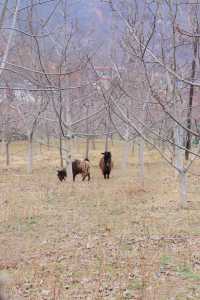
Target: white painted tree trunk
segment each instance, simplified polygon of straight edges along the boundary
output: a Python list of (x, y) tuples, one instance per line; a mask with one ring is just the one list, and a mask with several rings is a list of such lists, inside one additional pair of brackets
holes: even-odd
[(87, 158), (88, 160), (89, 156), (89, 150), (90, 140), (88, 136), (86, 139), (86, 145), (85, 158)]
[(71, 139), (67, 139), (65, 140), (66, 152), (66, 163), (67, 177), (72, 178), (72, 165), (71, 150)]
[(62, 144), (62, 137), (60, 133), (59, 142), (59, 147), (60, 161), (60, 167), (63, 168), (63, 148), (62, 150), (63, 144), (62, 146), (63, 142)]
[(106, 119), (106, 134), (107, 132), (105, 139), (105, 151), (108, 151), (109, 141), (109, 126), (110, 128), (109, 123), (109, 116), (107, 116)]
[(72, 139), (71, 122), (71, 110), (70, 99), (70, 95), (67, 96), (66, 111), (66, 116), (65, 114), (66, 119), (67, 127), (68, 125), (67, 137), (65, 141), (66, 151), (66, 165), (67, 175), (71, 180), (72, 178), (72, 153), (71, 155), (72, 149)]
[(2, 137), (1, 146), (1, 152), (3, 156), (5, 152), (5, 141), (4, 137)]
[(129, 148), (130, 148), (129, 145), (130, 147), (129, 140), (129, 126), (127, 126), (126, 130), (125, 139), (123, 151), (122, 164), (122, 168), (125, 170), (127, 168), (128, 164)]
[[(176, 176), (178, 173), (179, 186), (180, 206), (182, 207), (186, 207), (187, 201), (187, 175), (185, 171), (184, 170), (184, 150), (181, 149), (177, 147), (175, 147), (175, 165), (177, 169), (176, 172)], [(176, 145), (182, 146), (183, 144), (183, 130), (180, 126), (176, 126), (174, 130), (175, 142)]]
[(180, 171), (182, 172), (179, 172), (179, 180), (180, 196), (180, 205), (182, 208), (186, 207), (187, 203), (187, 175), (184, 171)]
[(139, 158), (139, 176), (142, 188), (143, 186), (144, 188), (144, 141), (140, 136), (139, 138), (138, 144), (139, 146), (139, 154), (138, 152)]
[(48, 152), (50, 149), (50, 136), (48, 132), (46, 132), (46, 135), (47, 147)]
[(38, 147), (39, 145), (39, 150), (38, 148), (39, 152), (38, 150), (40, 156), (41, 154), (42, 156), (42, 143), (40, 141)]
[(92, 149), (95, 150), (96, 150), (96, 145), (95, 140), (96, 139), (92, 138)]
[[(184, 151), (179, 148), (175, 146), (174, 151), (174, 160), (176, 168), (182, 170), (183, 166), (184, 157)], [(174, 136), (175, 144), (181, 146), (182, 146), (183, 137), (182, 132), (182, 128), (179, 127), (181, 126), (176, 126), (174, 129)]]
[(28, 137), (28, 161), (27, 168), (28, 174), (31, 174), (32, 173), (33, 161), (33, 138), (31, 133)]
[(108, 151), (108, 146), (109, 142), (108, 138), (109, 140), (108, 135), (106, 135), (105, 146), (105, 151)]
[(134, 140), (131, 144), (131, 149), (133, 155), (135, 151), (135, 143)]
[[(89, 159), (89, 155), (90, 143), (90, 139), (88, 135), (86, 138), (86, 142), (85, 157), (87, 159)], [(89, 107), (87, 104), (86, 109), (86, 118), (87, 116), (86, 123), (86, 133), (89, 134), (89, 123), (88, 119), (89, 113)]]
[(50, 148), (50, 137), (48, 135), (47, 140), (47, 149), (49, 152)]
[(111, 140), (112, 148), (114, 145), (114, 139), (112, 134), (111, 136)]
[(73, 140), (73, 148), (77, 154), (79, 152), (79, 148), (78, 139), (76, 135)]
[[(184, 151), (176, 146), (174, 146), (174, 162), (175, 166), (177, 169), (175, 170), (176, 174), (176, 176), (178, 172), (179, 185), (180, 205), (182, 207), (186, 206), (187, 198), (187, 175), (184, 170)], [(174, 103), (173, 108), (173, 114), (175, 118), (181, 121), (181, 106), (182, 105), (177, 102), (176, 103), (175, 83), (173, 84), (172, 80), (171, 80), (169, 72), (166, 73), (168, 82), (169, 89), (171, 92), (173, 98), (172, 98)], [(183, 129), (179, 126), (176, 124), (174, 124), (173, 133), (174, 131), (174, 139), (175, 145), (182, 146), (183, 144)]]

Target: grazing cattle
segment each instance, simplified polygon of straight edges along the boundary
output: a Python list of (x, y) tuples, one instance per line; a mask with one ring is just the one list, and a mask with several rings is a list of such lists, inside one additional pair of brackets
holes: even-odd
[[(88, 178), (88, 182), (90, 179), (90, 166), (89, 161), (90, 160), (86, 159), (82, 161), (80, 160), (76, 160), (72, 161), (72, 167), (73, 181), (75, 181), (75, 179), (76, 175), (81, 174), (82, 176), (82, 180), (84, 181), (87, 176)], [(57, 171), (57, 175), (59, 179), (61, 182), (66, 179), (67, 175), (66, 169), (64, 168), (62, 169)]]
[(62, 168), (64, 169), (58, 170), (57, 171), (57, 175), (59, 179), (61, 182), (66, 179), (67, 175), (66, 169)]
[(88, 159), (86, 159), (82, 161), (80, 160), (74, 160), (72, 163), (72, 169), (73, 177), (73, 181), (75, 181), (75, 179), (76, 175), (81, 174), (82, 176), (82, 181), (84, 181), (87, 176), (88, 178), (88, 182), (90, 179), (90, 164)]
[(104, 179), (109, 179), (110, 173), (113, 167), (113, 163), (111, 157), (111, 152), (107, 152), (107, 151), (103, 153), (102, 152), (103, 156), (100, 161), (99, 166), (102, 171), (103, 176), (104, 174)]

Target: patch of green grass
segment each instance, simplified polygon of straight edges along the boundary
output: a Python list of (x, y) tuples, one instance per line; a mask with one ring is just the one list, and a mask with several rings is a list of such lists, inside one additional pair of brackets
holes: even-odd
[(139, 290), (143, 288), (144, 287), (142, 281), (139, 279), (135, 278), (135, 280), (134, 278), (130, 284), (129, 283), (128, 289), (131, 289), (129, 290), (134, 289), (135, 289)]
[(104, 268), (105, 268), (105, 272), (111, 275), (116, 275), (118, 273), (119, 269), (119, 268), (116, 263), (109, 263), (111, 264), (106, 264)]
[(175, 300), (185, 300), (185, 295), (183, 294), (179, 294), (181, 295), (176, 295), (176, 296)]
[(199, 235), (200, 233), (200, 227), (197, 227), (195, 224), (195, 227), (191, 229), (191, 233), (189, 234), (194, 235)]
[(121, 250), (127, 252), (131, 252), (133, 250), (133, 246), (128, 244), (122, 244), (121, 246)]
[(56, 199), (56, 196), (54, 192), (48, 189), (47, 189), (45, 197), (46, 202), (50, 204), (54, 203)]
[(24, 231), (24, 232), (32, 230), (35, 228), (35, 225), (38, 225), (40, 220), (40, 217), (38, 216), (32, 216), (30, 217), (26, 217), (26, 218), (22, 220), (18, 219), (17, 225), (16, 223), (14, 226), (14, 228), (19, 231)]
[(34, 225), (38, 223), (37, 217), (29, 217), (31, 218), (27, 218), (27, 224), (31, 225), (29, 226)]
[(32, 217), (27, 217), (22, 219), (18, 217), (17, 216), (15, 220), (11, 220), (10, 223), (1, 224), (0, 227), (0, 233), (7, 232), (26, 232), (34, 229), (35, 225), (39, 224), (40, 218), (39, 216), (30, 216)]
[(194, 273), (190, 267), (188, 266), (179, 266), (177, 269), (177, 273), (178, 275), (183, 277), (183, 278), (195, 280), (200, 281), (200, 274), (198, 274)]
[(160, 263), (162, 267), (163, 267), (170, 264), (172, 262), (172, 258), (169, 256), (163, 255), (160, 259)]
[(123, 214), (124, 213), (123, 209), (119, 208), (117, 208), (113, 209), (110, 213), (111, 215), (118, 216)]

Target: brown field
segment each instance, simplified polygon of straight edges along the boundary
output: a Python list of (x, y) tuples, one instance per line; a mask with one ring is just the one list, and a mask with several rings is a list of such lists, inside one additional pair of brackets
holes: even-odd
[[(0, 267), (0, 274), (6, 274), (8, 278), (5, 289), (12, 300), (23, 299), (58, 299), (62, 300), (85, 299), (108, 299), (119, 300), (123, 299), (152, 300), (200, 300), (200, 177), (189, 177), (188, 209), (180, 209), (178, 205), (179, 197), (178, 186), (174, 171), (153, 151), (146, 149), (145, 156), (145, 188), (141, 189), (138, 177), (138, 167), (137, 152), (130, 154), (128, 170), (121, 171), (122, 145), (117, 143), (111, 148), (115, 165), (109, 181), (104, 180), (98, 168), (98, 162), (103, 145), (99, 142), (96, 150), (91, 150), (91, 182), (81, 182), (80, 177), (74, 185), (69, 179), (63, 183), (58, 182), (56, 175), (56, 168), (59, 164), (58, 150), (54, 149), (49, 151), (44, 145), (41, 150), (36, 144), (33, 175), (26, 175), (26, 146), (21, 143), (12, 145), (11, 164), (9, 168), (4, 167), (2, 155), (0, 157)], [(84, 145), (80, 145), (79, 158), (84, 150)], [(193, 168), (196, 172), (200, 164), (197, 162)]]

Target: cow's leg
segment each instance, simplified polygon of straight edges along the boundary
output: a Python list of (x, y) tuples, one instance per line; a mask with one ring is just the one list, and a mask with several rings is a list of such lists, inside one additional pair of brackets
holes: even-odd
[(88, 175), (88, 181), (90, 181), (90, 173), (88, 173), (87, 177)]
[(75, 180), (76, 174), (73, 174), (73, 180), (75, 183)]
[(83, 175), (82, 177), (82, 181), (84, 181), (87, 175)]
[(104, 173), (104, 179), (106, 179), (106, 173)]

